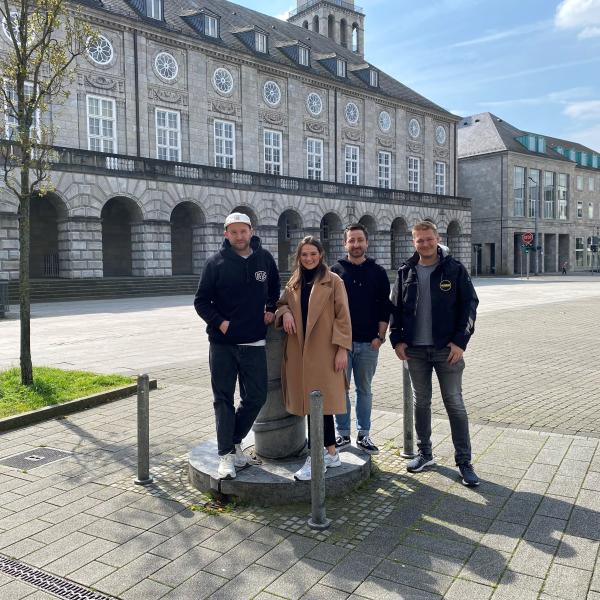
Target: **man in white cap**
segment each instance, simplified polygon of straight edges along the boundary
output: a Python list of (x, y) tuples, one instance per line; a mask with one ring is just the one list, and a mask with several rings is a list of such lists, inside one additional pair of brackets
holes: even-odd
[[(241, 443), (250, 430), (267, 396), (266, 327), (273, 322), (276, 305), (280, 291), (279, 273), (272, 255), (261, 247), (261, 240), (254, 235), (250, 218), (245, 213), (235, 212), (227, 216), (224, 226), (224, 242), (221, 250), (207, 261), (194, 301), (195, 310), (207, 324), (206, 330), (210, 341), (209, 359), (215, 411), (219, 460), (218, 478), (235, 478), (237, 469), (247, 467), (250, 458), (242, 452)], [(238, 379), (241, 401), (236, 411), (234, 403), (235, 386)]]

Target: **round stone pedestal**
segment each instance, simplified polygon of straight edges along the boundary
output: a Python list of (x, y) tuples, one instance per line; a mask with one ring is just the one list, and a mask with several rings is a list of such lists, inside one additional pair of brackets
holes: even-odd
[[(267, 506), (310, 501), (311, 486), (309, 481), (296, 481), (292, 475), (305, 463), (307, 454), (303, 452), (302, 456), (275, 460), (262, 458), (262, 465), (253, 465), (238, 471), (235, 479), (221, 480), (217, 478), (218, 457), (216, 440), (211, 440), (192, 449), (189, 460), (189, 480), (194, 487), (203, 492), (213, 491), (261, 506)], [(371, 457), (358, 449), (348, 446), (340, 452), (342, 467), (328, 469), (325, 477), (326, 497), (348, 492), (370, 477)], [(250, 433), (245, 440), (244, 447), (246, 453), (254, 447), (253, 433)]]

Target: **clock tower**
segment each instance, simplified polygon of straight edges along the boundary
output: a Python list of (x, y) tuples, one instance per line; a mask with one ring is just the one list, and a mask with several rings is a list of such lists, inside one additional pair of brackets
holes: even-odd
[(355, 5), (354, 0), (297, 0), (297, 8), (290, 13), (289, 22), (330, 38), (338, 44), (351, 50), (359, 56), (364, 58), (364, 21), (365, 17), (363, 9)]

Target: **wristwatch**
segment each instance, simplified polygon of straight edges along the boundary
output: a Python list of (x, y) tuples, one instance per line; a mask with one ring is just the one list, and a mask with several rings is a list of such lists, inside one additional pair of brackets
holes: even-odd
[(385, 343), (386, 339), (385, 334), (384, 336), (378, 335), (377, 334), (377, 339), (379, 339), (382, 344)]

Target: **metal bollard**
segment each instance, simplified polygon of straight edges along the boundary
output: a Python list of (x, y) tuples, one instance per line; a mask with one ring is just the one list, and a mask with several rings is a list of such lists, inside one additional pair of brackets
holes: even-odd
[(311, 457), (311, 499), (312, 515), (308, 522), (309, 528), (317, 530), (326, 530), (332, 522), (326, 517), (325, 500), (324, 452), (323, 406), (323, 398), (320, 390), (315, 390), (310, 393), (310, 417)]
[(414, 450), (414, 408), (412, 387), (410, 377), (407, 361), (402, 361), (403, 385), (403, 429), (404, 433), (403, 448), (401, 455), (404, 458), (413, 458), (417, 455)]
[(153, 479), (149, 472), (149, 378), (148, 374), (143, 374), (138, 376), (137, 383), (137, 410), (138, 440), (138, 476), (133, 482), (138, 485), (147, 485), (153, 482)]

